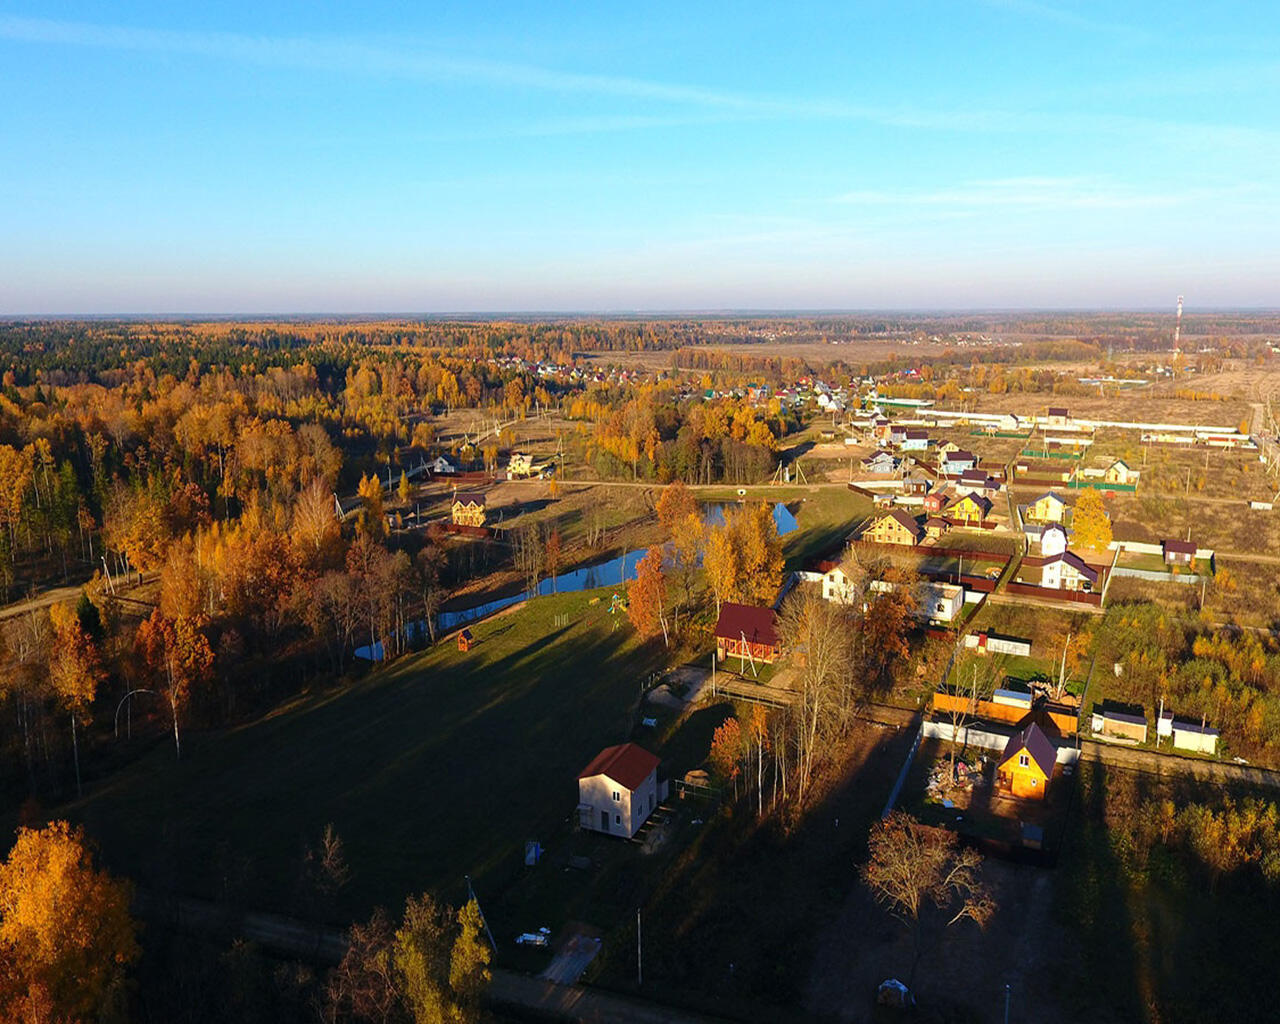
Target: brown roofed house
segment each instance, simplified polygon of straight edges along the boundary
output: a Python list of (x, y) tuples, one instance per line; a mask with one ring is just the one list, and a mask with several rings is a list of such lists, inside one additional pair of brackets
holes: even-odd
[(924, 538), (924, 531), (915, 518), (899, 508), (879, 516), (863, 533), (861, 539), (868, 542), (909, 546), (915, 546)]
[(773, 608), (725, 602), (721, 606), (715, 630), (718, 658), (722, 661), (731, 656), (763, 662), (769, 664), (776, 660), (780, 653), (780, 647), (776, 626), (776, 613)]

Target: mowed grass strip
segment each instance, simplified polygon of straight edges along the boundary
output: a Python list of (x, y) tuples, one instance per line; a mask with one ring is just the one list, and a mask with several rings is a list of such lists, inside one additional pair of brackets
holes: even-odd
[(451, 640), (373, 673), (341, 690), (306, 698), (248, 725), (220, 733), (189, 736), (181, 763), (165, 745), (61, 813), (85, 824), (111, 866), (143, 883), (210, 898), (227, 895), (252, 907), (294, 912), (308, 908), (297, 882), (304, 843), (316, 844), (326, 823), (332, 822), (344, 841), (352, 880), (326, 913), (338, 920), (364, 916), (377, 904), (399, 909), (406, 895), (430, 889), (457, 900), (467, 873), (490, 888), (501, 887), (518, 868), (524, 840), (547, 834), (576, 811), (576, 774), (602, 746), (628, 739), (633, 702), (649, 672), (659, 667), (659, 645), (641, 646), (622, 615), (610, 616), (608, 590), (541, 598), (503, 616), (471, 627), (477, 644), (466, 654)]

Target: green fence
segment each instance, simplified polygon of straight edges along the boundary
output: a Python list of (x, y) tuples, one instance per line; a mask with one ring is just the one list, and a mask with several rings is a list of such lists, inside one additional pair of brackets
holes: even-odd
[(1079, 460), (1082, 456), (1081, 452), (1071, 452), (1040, 450), (1036, 450), (1028, 448), (1024, 448), (1020, 453), (1021, 457), (1034, 458), (1060, 459)]

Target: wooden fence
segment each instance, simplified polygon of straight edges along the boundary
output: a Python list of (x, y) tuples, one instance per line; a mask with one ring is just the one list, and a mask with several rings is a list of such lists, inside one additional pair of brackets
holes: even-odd
[(1050, 600), (1059, 600), (1101, 607), (1102, 603), (1102, 594), (1097, 592), (1082, 592), (1050, 588), (1027, 584), (1008, 582), (1005, 587), (1005, 592), (1014, 595), (1033, 597)]

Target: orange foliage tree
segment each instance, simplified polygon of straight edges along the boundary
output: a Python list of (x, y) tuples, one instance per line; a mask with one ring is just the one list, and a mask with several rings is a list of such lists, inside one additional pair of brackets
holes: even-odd
[(137, 648), (152, 673), (156, 685), (169, 702), (172, 716), (176, 756), (181, 757), (180, 717), (189, 700), (191, 688), (207, 679), (214, 660), (213, 653), (197, 619), (187, 617), (167, 619), (158, 609), (140, 625), (137, 634)]
[(668, 643), (664, 606), (664, 597), (666, 582), (662, 569), (662, 548), (656, 545), (649, 550), (636, 566), (637, 577), (627, 586), (628, 606), (628, 615), (632, 623), (640, 634), (647, 637), (656, 635), (660, 629)]
[(99, 653), (92, 639), (83, 628), (73, 604), (56, 604), (50, 608), (50, 617), (54, 632), (49, 661), (49, 681), (57, 697), (70, 714), (77, 787), (77, 793), (81, 794), (81, 782), (78, 752), (78, 723), (88, 723), (102, 669)]
[(22, 827), (6, 861), (0, 864), (0, 1019), (8, 1021), (82, 1021), (103, 1019), (113, 1012), (120, 1016), (129, 966), (139, 957), (134, 924), (129, 915), (130, 886), (95, 868), (81, 830), (72, 828), (65, 822), (55, 822), (39, 831)]

